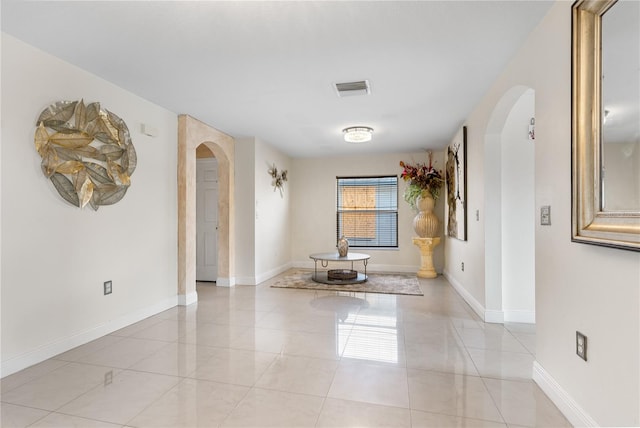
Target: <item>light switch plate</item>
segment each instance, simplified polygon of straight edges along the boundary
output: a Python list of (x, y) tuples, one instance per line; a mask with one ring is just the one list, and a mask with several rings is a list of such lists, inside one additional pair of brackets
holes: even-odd
[(104, 291), (104, 295), (107, 295), (112, 293), (112, 282), (110, 279), (109, 281), (105, 281), (103, 285)]
[(543, 225), (551, 225), (550, 208), (552, 208), (548, 205), (546, 206), (542, 206), (540, 212), (541, 212), (540, 217), (540, 224)]

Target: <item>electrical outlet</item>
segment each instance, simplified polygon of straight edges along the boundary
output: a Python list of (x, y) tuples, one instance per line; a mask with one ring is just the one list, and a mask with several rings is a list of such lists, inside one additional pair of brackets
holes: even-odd
[(461, 265), (461, 269), (464, 273), (464, 262), (462, 262)]
[(104, 386), (106, 386), (112, 383), (113, 379), (113, 371), (111, 370), (107, 372), (106, 372), (104, 376)]
[(112, 293), (112, 282), (110, 279), (109, 281), (105, 281), (103, 285), (104, 289), (104, 295), (107, 295)]
[(583, 334), (578, 331), (576, 331), (576, 354), (585, 361), (587, 361), (587, 337)]
[(476, 210), (476, 221), (479, 221), (479, 215), (480, 217), (479, 213), (479, 210)]

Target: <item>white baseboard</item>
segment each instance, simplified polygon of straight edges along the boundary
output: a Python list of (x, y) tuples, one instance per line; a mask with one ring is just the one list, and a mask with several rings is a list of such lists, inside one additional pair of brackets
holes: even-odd
[(257, 285), (278, 275), (292, 268), (293, 266), (291, 262), (285, 264), (278, 267), (254, 276), (244, 276), (236, 278), (236, 283), (244, 285)]
[(525, 310), (504, 310), (504, 321), (507, 322), (522, 323), (535, 324), (535, 311)]
[(235, 277), (231, 277), (227, 278), (223, 277), (218, 277), (216, 280), (216, 286), (225, 287), (231, 287), (235, 286), (236, 282), (236, 281)]
[(276, 276), (292, 268), (292, 262), (288, 262), (278, 267), (257, 275), (256, 276), (253, 283), (250, 285), (255, 285), (259, 284)]
[(255, 282), (255, 276), (237, 276), (236, 279), (236, 284), (239, 285), (256, 285)]
[(533, 371), (532, 376), (535, 383), (539, 386), (570, 422), (573, 426), (580, 427), (596, 427), (600, 426), (593, 418), (592, 419), (555, 380), (536, 360), (533, 364)]
[(509, 310), (505, 311), (497, 310), (490, 310), (485, 308), (484, 305), (479, 302), (457, 281), (447, 272), (443, 274), (458, 293), (486, 323), (492, 323), (503, 324), (506, 322), (528, 323), (535, 324), (535, 311)]
[(313, 269), (315, 264), (311, 261), (293, 261), (292, 263), (292, 267), (294, 268), (305, 269)]
[(54, 342), (43, 345), (31, 351), (26, 352), (20, 355), (2, 361), (0, 368), (0, 376), (4, 377), (46, 360), (50, 358), (113, 332), (149, 317), (176, 306), (178, 302), (178, 297), (175, 296), (165, 299), (153, 305), (123, 316), (114, 320), (108, 321), (103, 324), (75, 334), (55, 340)]
[(497, 322), (495, 321), (487, 321), (486, 312), (485, 307), (479, 302), (456, 280), (449, 273), (445, 271), (443, 274), (448, 281), (458, 293), (471, 307), (476, 313), (482, 319), (487, 322)]
[(196, 291), (193, 292), (185, 295), (178, 295), (178, 305), (181, 306), (187, 306), (197, 302), (198, 300), (198, 296)]
[(483, 318), (486, 323), (489, 323), (504, 324), (505, 320), (505, 314), (503, 311), (495, 310), (485, 310), (484, 312), (484, 316)]

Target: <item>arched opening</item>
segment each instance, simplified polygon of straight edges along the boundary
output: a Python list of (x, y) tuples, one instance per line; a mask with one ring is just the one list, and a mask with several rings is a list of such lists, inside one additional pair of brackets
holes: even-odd
[(523, 86), (517, 86), (506, 92), (492, 112), (485, 137), (485, 305), (487, 322), (516, 322), (535, 323), (535, 163), (534, 142), (529, 136), (529, 126), (535, 115), (535, 93), (533, 89)]
[(188, 305), (197, 301), (196, 284), (196, 148), (202, 144), (211, 151), (217, 160), (218, 170), (218, 274), (216, 285), (221, 286), (235, 286), (234, 230), (234, 139), (229, 136), (187, 115), (180, 115), (178, 121), (178, 273), (178, 293), (180, 305)]

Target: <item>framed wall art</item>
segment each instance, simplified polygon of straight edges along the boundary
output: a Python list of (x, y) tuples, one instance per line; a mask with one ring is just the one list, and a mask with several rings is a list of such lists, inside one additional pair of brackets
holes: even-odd
[(137, 166), (137, 157), (127, 125), (121, 118), (106, 109), (102, 109), (98, 102), (85, 105), (84, 100), (78, 101), (59, 101), (44, 109), (38, 118), (34, 141), (36, 150), (42, 158), (41, 165), (45, 177), (49, 178), (62, 198), (72, 205), (81, 208), (89, 205), (95, 210), (102, 206), (115, 204), (123, 198), (131, 183), (131, 176)]
[[(596, 1), (579, 0), (572, 6), (572, 242), (583, 243), (636, 251), (640, 251), (640, 199), (639, 195), (640, 171), (637, 160), (640, 147), (638, 119), (640, 112), (640, 98), (638, 89), (637, 68), (640, 57), (637, 49), (626, 49), (623, 41), (638, 40), (638, 2)], [(630, 85), (635, 81), (635, 89)]]
[(467, 127), (463, 126), (458, 132), (451, 143), (447, 148), (446, 173), (446, 184), (448, 213), (446, 217), (445, 228), (447, 236), (465, 241), (467, 240), (467, 181), (466, 177), (467, 139)]

